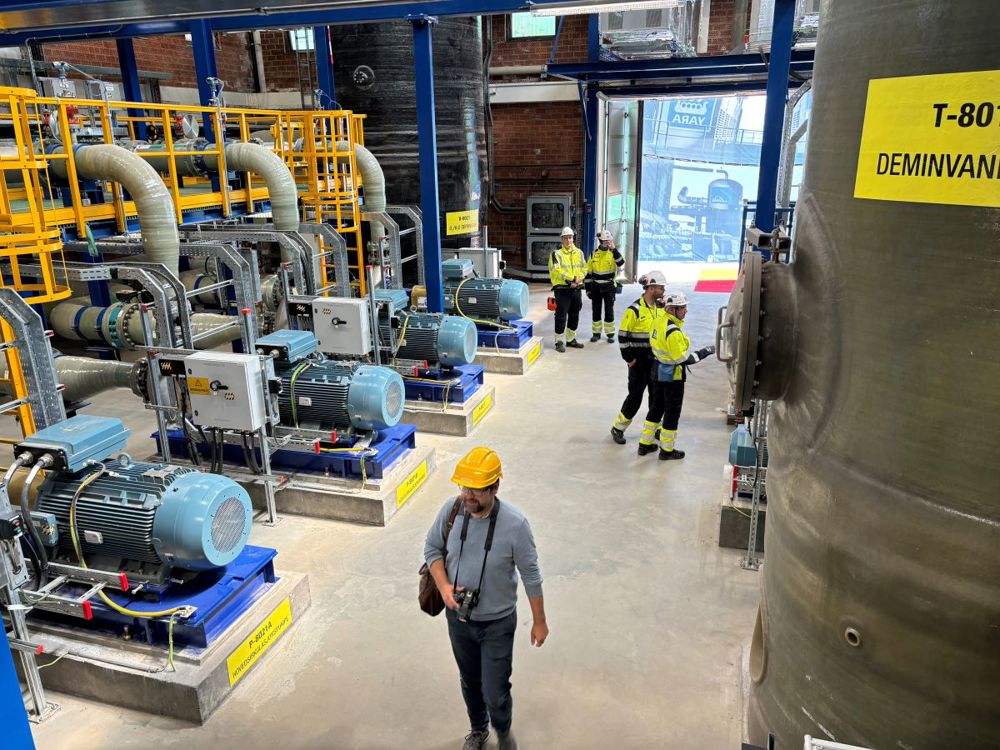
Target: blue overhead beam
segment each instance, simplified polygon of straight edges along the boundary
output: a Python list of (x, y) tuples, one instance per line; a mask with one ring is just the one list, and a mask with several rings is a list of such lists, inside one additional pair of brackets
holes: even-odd
[(756, 226), (763, 231), (770, 232), (774, 229), (777, 186), (782, 144), (783, 127), (788, 90), (789, 68), (793, 43), (793, 24), (796, 0), (776, 0), (774, 8), (764, 121), (755, 220)]
[[(622, 86), (601, 88), (600, 93), (610, 98), (619, 98), (642, 99), (658, 97), (679, 96), (710, 96), (715, 95), (719, 96), (760, 92), (765, 92), (767, 87), (767, 81), (762, 79), (757, 81), (717, 82), (702, 84), (666, 86), (662, 85), (650, 86)], [(799, 87), (803, 82), (792, 80), (788, 82), (788, 89), (793, 90)]]
[[(546, 73), (551, 76), (586, 82), (604, 82), (659, 78), (762, 74), (769, 70), (768, 60), (757, 54), (711, 56), (642, 61), (610, 61), (552, 64), (546, 65)], [(790, 53), (786, 67), (798, 71), (811, 71), (814, 57), (814, 50), (798, 50)]]
[[(276, 28), (309, 27), (341, 24), (407, 20), (417, 15), (438, 16), (469, 16), (503, 14), (559, 4), (555, 2), (530, 2), (526, 0), (431, 0), (427, 2), (371, 3), (358, 7), (346, 7), (288, 12), (261, 12), (221, 16), (207, 12), (203, 17), (211, 19), (212, 28), (218, 31), (234, 31)], [(85, 27), (77, 24), (61, 25), (56, 19), (10, 33), (0, 32), (0, 46), (19, 46), (29, 41), (45, 41), (56, 37), (69, 42), (72, 38), (99, 37), (111, 38), (189, 33), (193, 19), (168, 19), (166, 10), (162, 19), (123, 18), (120, 23), (98, 23)], [(53, 0), (42, 3), (28, 3), (34, 8), (53, 5)], [(49, 14), (48, 18), (57, 19), (59, 14)], [(3, 19), (3, 10), (0, 10), (0, 23)], [(300, 7), (309, 8), (304, 2)]]
[[(429, 312), (444, 312), (440, 227), (441, 222), (438, 184), (434, 82), (433, 73), (432, 28), (438, 19), (424, 16), (412, 18), (413, 31), (420, 181), (426, 299), (426, 305)], [(400, 278), (396, 283), (403, 283)]]

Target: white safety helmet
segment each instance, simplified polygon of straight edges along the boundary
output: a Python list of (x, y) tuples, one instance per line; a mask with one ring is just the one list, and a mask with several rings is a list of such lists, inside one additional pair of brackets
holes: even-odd
[(560, 237), (571, 236), (575, 236), (575, 233), (572, 227), (565, 226), (562, 230)]
[(680, 291), (668, 291), (663, 294), (662, 301), (664, 307), (684, 307), (688, 305), (688, 301), (686, 295)]
[(607, 230), (603, 230), (598, 233), (597, 237), (598, 241), (602, 243), (609, 242), (613, 242), (613, 237), (611, 233)]
[(645, 288), (649, 286), (661, 286), (665, 287), (666, 283), (665, 275), (661, 271), (655, 270), (640, 277), (639, 282)]

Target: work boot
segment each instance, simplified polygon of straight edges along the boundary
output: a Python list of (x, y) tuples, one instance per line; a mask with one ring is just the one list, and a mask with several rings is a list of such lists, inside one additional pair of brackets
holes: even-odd
[(555, 343), (555, 348), (557, 352), (565, 352), (566, 348), (566, 344), (561, 341), (559, 341)]
[(578, 340), (574, 339), (567, 342), (566, 346), (572, 348), (576, 348), (580, 349), (584, 348), (584, 344), (580, 343)]
[(484, 750), (489, 738), (489, 732), (473, 730), (465, 737), (465, 741), (462, 750)]
[(615, 343), (615, 335), (611, 334), (609, 334), (608, 336), (607, 334), (607, 339), (608, 343)]
[(509, 730), (505, 733), (498, 733), (498, 750), (518, 750), (518, 743), (511, 730)]
[(643, 456), (653, 452), (657, 450), (657, 444), (646, 444), (640, 443), (638, 446), (638, 450), (637, 452), (639, 456)]
[(661, 460), (679, 460), (685, 458), (685, 452), (681, 450), (675, 449), (670, 451), (660, 450), (658, 457)]
[(601, 337), (600, 334), (594, 334), (590, 339), (590, 343), (594, 343), (599, 341)]
[(613, 427), (610, 430), (612, 438), (614, 442), (621, 445), (626, 444), (626, 439), (623, 431), (617, 428)]

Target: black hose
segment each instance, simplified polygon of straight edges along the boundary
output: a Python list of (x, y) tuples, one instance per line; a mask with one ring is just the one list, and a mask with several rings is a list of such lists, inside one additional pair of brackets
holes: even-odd
[(245, 432), (241, 432), (241, 444), (245, 463), (252, 473), (257, 474), (261, 473), (257, 469), (253, 454), (253, 449), (248, 444), (248, 434)]
[(48, 567), (48, 558), (44, 545), (38, 532), (32, 521), (30, 514), (29, 500), (30, 486), (41, 467), (36, 463), (26, 478), (25, 483), (22, 489), (20, 510), (23, 522), (27, 529), (36, 550), (39, 559), (40, 571), (44, 573)]
[[(34, 569), (34, 590), (39, 591), (43, 586), (47, 577), (44, 572), (39, 553), (35, 549), (29, 536), (21, 536), (22, 548), (27, 551), (27, 555), (31, 558)], [(44, 547), (41, 553), (44, 554)]]

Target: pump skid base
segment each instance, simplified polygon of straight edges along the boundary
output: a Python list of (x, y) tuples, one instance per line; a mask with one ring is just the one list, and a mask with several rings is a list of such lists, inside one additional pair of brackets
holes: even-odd
[(507, 325), (511, 326), (513, 330), (499, 330), (494, 327), (482, 324), (477, 324), (477, 337), (479, 349), (503, 349), (518, 350), (533, 337), (533, 323), (527, 320), (520, 319), (511, 321)]
[(484, 382), (484, 368), (477, 364), (457, 366), (447, 374), (442, 373), (437, 376), (426, 375), (418, 379), (409, 379), (404, 375), (405, 396), (407, 405), (411, 403), (441, 403), (447, 400), (448, 404), (462, 404), (472, 398), (478, 393)]
[(408, 423), (415, 425), (419, 431), (446, 435), (465, 436), (471, 435), (493, 409), (496, 403), (495, 387), (491, 385), (480, 387), (472, 396), (463, 402), (457, 403), (451, 401), (446, 405), (439, 402), (415, 401), (407, 400), (404, 405), (403, 419)]
[[(413, 502), (418, 491), (435, 470), (435, 449), (419, 446), (409, 450), (379, 478), (369, 476), (363, 488), (359, 479), (343, 479), (305, 471), (286, 474), (284, 483), (275, 495), (277, 512), (386, 527), (391, 518), (409, 502)], [(256, 507), (263, 508), (265, 504), (263, 488), (253, 481), (243, 484)]]
[(484, 366), (487, 373), (523, 375), (540, 357), (544, 349), (542, 337), (535, 335), (517, 349), (501, 350), (479, 348), (476, 357), (476, 362)]
[[(253, 682), (256, 671), (271, 669), (270, 656), (286, 647), (286, 640), (300, 640), (297, 624), (311, 604), (308, 578), (302, 574), (284, 572), (276, 583), (248, 605), (244, 613), (206, 649), (177, 646), (174, 653), (175, 672), (166, 667), (167, 649), (90, 631), (73, 629), (41, 622), (32, 625), (33, 632), (48, 654), (55, 657), (70, 652), (44, 671), (45, 685), (49, 689), (121, 707), (173, 717), (196, 724), (203, 724), (216, 708), (245, 682)], [(251, 660), (239, 658), (248, 640), (261, 641), (261, 632), (267, 645)], [(278, 632), (277, 637), (267, 640), (268, 632)]]

